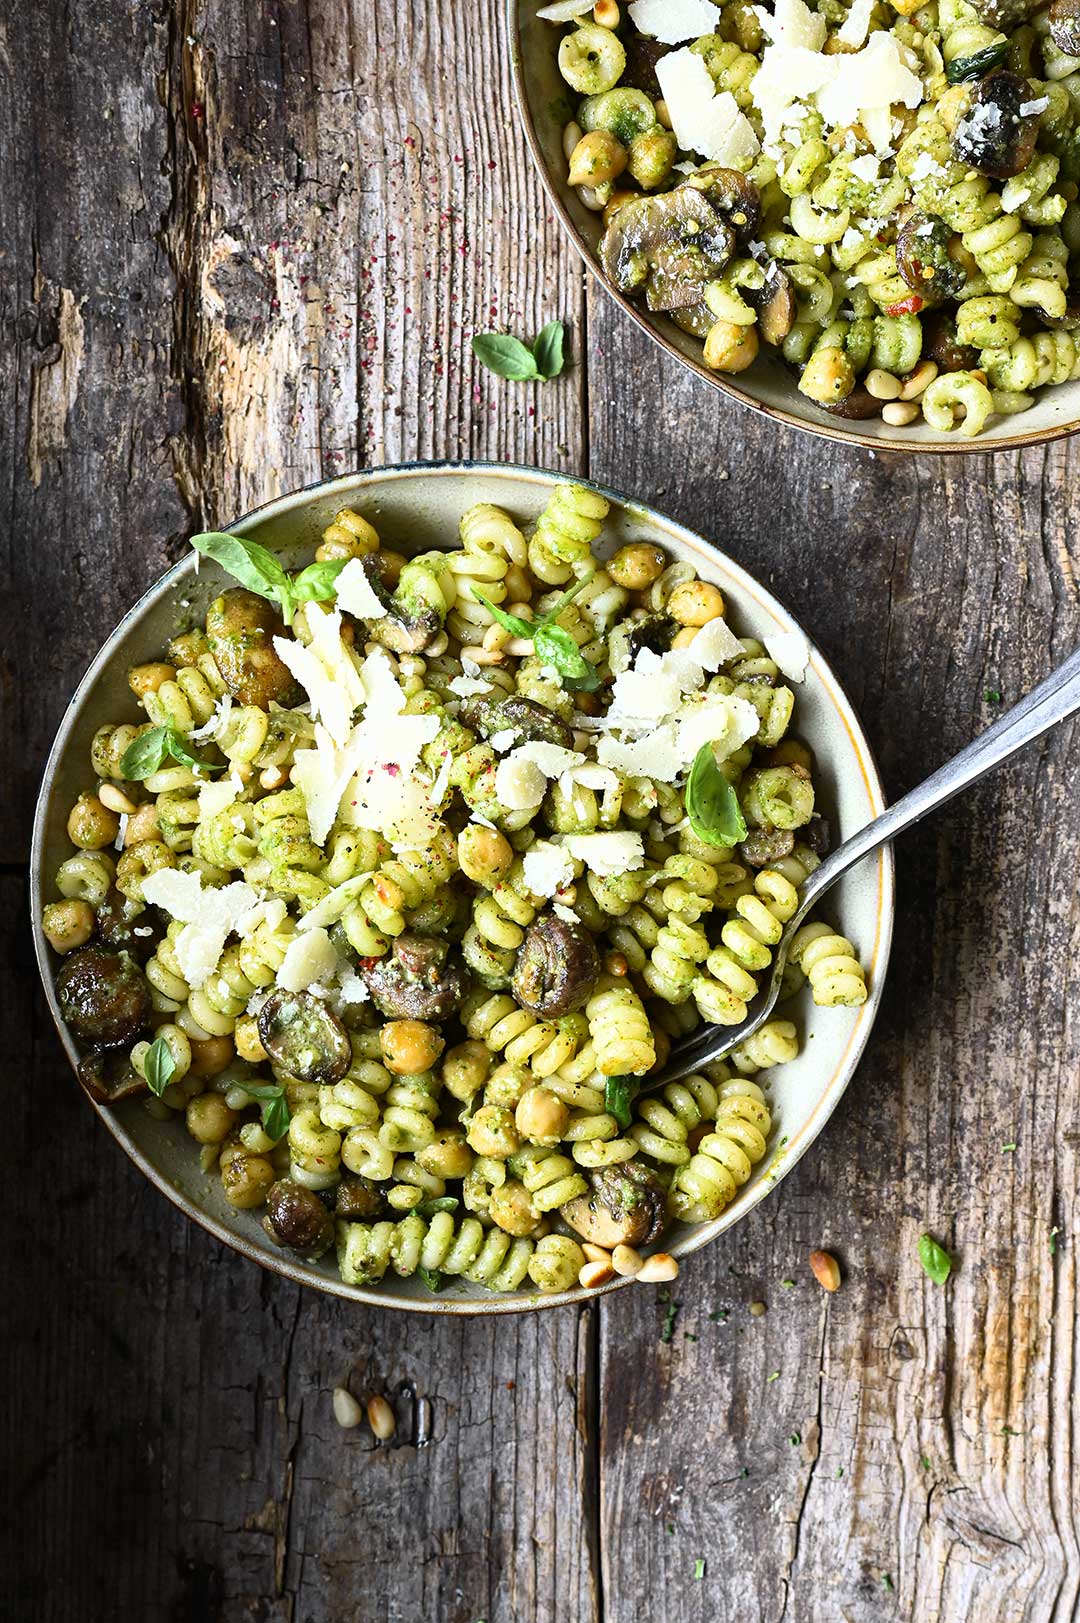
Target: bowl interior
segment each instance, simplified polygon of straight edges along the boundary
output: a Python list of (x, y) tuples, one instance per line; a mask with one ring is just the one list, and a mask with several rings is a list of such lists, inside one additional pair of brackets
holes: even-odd
[(641, 328), (710, 385), (753, 408), (786, 423), (832, 439), (875, 448), (953, 453), (982, 452), (1062, 437), (1080, 428), (1080, 380), (1041, 390), (1033, 407), (1019, 416), (995, 417), (975, 441), (935, 431), (922, 419), (908, 429), (892, 428), (879, 418), (850, 423), (829, 414), (798, 393), (794, 377), (776, 351), (763, 351), (749, 370), (731, 378), (710, 370), (701, 362), (701, 343), (660, 313), (653, 313), (618, 292), (600, 269), (597, 254), (603, 227), (601, 216), (586, 208), (566, 179), (567, 165), (562, 146), (562, 131), (570, 115), (571, 94), (557, 67), (557, 49), (563, 30), (536, 17), (540, 0), (508, 0), (512, 64), (518, 105), (529, 144), (547, 190), (569, 238), (610, 295)]
[[(805, 1050), (794, 1063), (764, 1074), (775, 1122), (770, 1151), (732, 1205), (714, 1223), (678, 1230), (664, 1242), (675, 1254), (689, 1253), (737, 1221), (777, 1182), (822, 1129), (852, 1075), (879, 1006), (892, 926), (893, 864), (888, 850), (853, 870), (829, 898), (825, 916), (853, 940), (868, 971), (870, 998), (859, 1011), (819, 1010), (803, 992), (783, 1011), (798, 1023)], [(385, 543), (407, 552), (453, 545), (461, 512), (481, 499), (503, 505), (524, 525), (540, 512), (558, 475), (512, 467), (444, 464), (369, 471), (284, 497), (248, 515), (233, 527), (298, 563), (308, 561), (321, 531), (342, 505), (353, 505), (375, 525)], [(198, 617), (225, 581), (217, 567), (204, 561), (196, 575), (193, 556), (171, 570), (135, 605), (98, 654), (66, 713), (51, 754), (38, 807), (34, 836), (32, 897), (38, 957), (53, 1013), (73, 1064), (78, 1052), (61, 1024), (53, 988), (55, 964), (40, 935), (40, 907), (51, 898), (54, 871), (71, 850), (64, 826), (71, 803), (90, 781), (89, 748), (95, 729), (107, 722), (141, 719), (125, 679), (131, 664), (157, 657), (180, 619)], [(194, 1146), (181, 1124), (155, 1121), (135, 1099), (113, 1109), (95, 1107), (107, 1127), (144, 1173), (179, 1207), (233, 1247), (291, 1277), (347, 1297), (431, 1312), (506, 1312), (571, 1300), (580, 1295), (500, 1297), (461, 1280), (434, 1298), (419, 1281), (392, 1281), (368, 1290), (343, 1284), (332, 1261), (309, 1265), (288, 1257), (267, 1239), (253, 1214), (235, 1211), (223, 1200), (218, 1177), (201, 1173)], [(851, 834), (883, 809), (884, 801), (871, 753), (848, 702), (821, 654), (812, 648), (805, 680), (797, 689), (796, 730), (815, 751), (821, 803), (839, 839)], [(604, 539), (609, 551), (631, 539), (656, 541), (722, 588), (735, 630), (758, 637), (799, 630), (784, 608), (733, 561), (673, 521), (606, 491), (613, 504)]]

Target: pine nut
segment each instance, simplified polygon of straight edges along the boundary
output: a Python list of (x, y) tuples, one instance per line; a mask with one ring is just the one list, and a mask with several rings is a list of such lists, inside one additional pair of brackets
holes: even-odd
[(597, 0), (593, 10), (593, 17), (596, 24), (613, 30), (618, 27), (620, 16), (617, 0)]
[(903, 401), (909, 401), (918, 398), (936, 377), (938, 373), (938, 365), (928, 359), (920, 363), (901, 387), (898, 397)]
[[(504, 651), (499, 649), (491, 649), (480, 647), (471, 649), (469, 656), (477, 665), (492, 665), (501, 663), (504, 657)], [(529, 646), (531, 652), (531, 642)]]
[(574, 150), (580, 141), (583, 133), (580, 126), (575, 121), (569, 121), (564, 128), (562, 136), (562, 142), (564, 154), (568, 163)]
[(884, 401), (894, 400), (901, 397), (902, 385), (894, 375), (883, 369), (878, 368), (870, 371), (864, 379), (866, 389), (874, 398)]
[(971, 370), (971, 376), (979, 382), (985, 385), (987, 382), (987, 375), (984, 370), (976, 368)]
[(655, 1254), (644, 1261), (636, 1276), (639, 1281), (645, 1283), (664, 1282), (672, 1280), (679, 1274), (679, 1265), (676, 1259), (667, 1253), (661, 1252)]
[(593, 212), (601, 212), (605, 205), (595, 188), (582, 185), (578, 187), (578, 194), (583, 204)]
[(917, 403), (913, 401), (901, 401), (897, 400), (883, 406), (881, 414), (882, 420), (890, 426), (901, 427), (909, 425), (920, 415), (920, 409)]
[(839, 1266), (833, 1254), (820, 1250), (814, 1250), (809, 1257), (809, 1265), (813, 1275), (822, 1288), (831, 1293), (839, 1289), (841, 1282)]
[(119, 814), (130, 816), (137, 810), (136, 804), (122, 791), (114, 785), (106, 784), (101, 787), (98, 797), (104, 806)]
[(335, 1418), (339, 1426), (345, 1429), (352, 1429), (359, 1425), (363, 1417), (363, 1411), (359, 1402), (346, 1388), (336, 1387), (333, 1393), (333, 1409)]
[(643, 1260), (638, 1252), (631, 1246), (624, 1244), (618, 1244), (612, 1254), (612, 1262), (615, 1272), (623, 1277), (633, 1277), (639, 1275), (643, 1264)]
[(629, 971), (628, 960), (622, 952), (613, 951), (605, 957), (604, 964), (607, 973), (617, 977), (625, 977)]
[(392, 1437), (396, 1429), (396, 1418), (391, 1407), (384, 1397), (374, 1394), (368, 1397), (366, 1406), (369, 1424), (373, 1433), (379, 1440), (386, 1441)]
[(598, 1287), (604, 1284), (613, 1277), (614, 1271), (609, 1260), (605, 1262), (595, 1261), (586, 1263), (579, 1272), (578, 1279), (579, 1285), (586, 1290)]
[(655, 112), (657, 120), (663, 127), (670, 130), (673, 126), (669, 109), (665, 100), (661, 98), (655, 104)]
[(592, 1262), (598, 1262), (606, 1264), (611, 1262), (611, 1253), (604, 1248), (590, 1242), (582, 1242), (581, 1248), (588, 1260)]
[(278, 765), (272, 765), (263, 769), (259, 776), (260, 785), (267, 790), (275, 790), (283, 786), (288, 780), (288, 772)]
[(756, 1317), (764, 1316), (767, 1311), (767, 1305), (762, 1301), (758, 1300), (750, 1303), (749, 1308), (750, 1315)]

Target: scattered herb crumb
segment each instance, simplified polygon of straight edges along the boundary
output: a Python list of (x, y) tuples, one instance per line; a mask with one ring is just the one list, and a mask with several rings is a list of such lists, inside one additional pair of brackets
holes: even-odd
[(844, 1474), (844, 1469), (842, 1466), (838, 1468), (836, 1474), (837, 1478), (843, 1478)]
[(920, 1465), (924, 1471), (929, 1471), (931, 1468), (931, 1461), (927, 1456), (923, 1455), (920, 1458)]
[(1055, 1255), (1057, 1251), (1057, 1237), (1060, 1231), (1058, 1227), (1054, 1226), (1050, 1231), (1049, 1240), (1049, 1250), (1051, 1255)]
[(684, 1339), (688, 1341), (695, 1342), (699, 1339), (696, 1334), (686, 1331), (684, 1334)]
[(1000, 703), (1002, 699), (1002, 695), (999, 689), (988, 688), (984, 690), (984, 698), (987, 703), (996, 704)]
[(709, 1320), (713, 1322), (726, 1322), (729, 1316), (729, 1310), (723, 1309), (718, 1309), (708, 1314)]
[(894, 1589), (894, 1584), (891, 1575), (887, 1572), (882, 1574), (881, 1581), (884, 1588), (891, 1593)]
[(788, 1278), (786, 1278), (781, 1281), (782, 1288), (787, 1289), (791, 1289), (795, 1287), (795, 1280)]
[(706, 1566), (705, 1559), (699, 1558), (695, 1560), (694, 1567), (693, 1576), (695, 1580), (702, 1580), (705, 1574)]
[(793, 1447), (801, 1445), (802, 1440), (800, 1432), (793, 1432), (789, 1438), (789, 1442)]
[(665, 1525), (665, 1532), (669, 1535), (673, 1535), (675, 1531), (675, 1528), (674, 1524), (669, 1523)]
[(1018, 1436), (1022, 1434), (1019, 1431), (1007, 1425), (1003, 1425), (999, 1434), (1002, 1436)]
[(1006, 1142), (1001, 1145), (1001, 1149), (1003, 1153), (1014, 1152), (1017, 1148), (1017, 1142)]
[(663, 1325), (661, 1329), (660, 1337), (661, 1343), (666, 1344), (671, 1342), (673, 1336), (676, 1320), (681, 1306), (680, 1302), (672, 1300), (668, 1302)]
[(928, 1234), (924, 1233), (919, 1237), (918, 1246), (919, 1259), (926, 1274), (936, 1285), (944, 1286), (952, 1270), (952, 1260), (947, 1252)]
[(749, 1469), (744, 1466), (741, 1470), (739, 1474), (741, 1479), (745, 1479), (749, 1477)]
[(769, 1373), (766, 1378), (766, 1384), (771, 1383), (779, 1379), (780, 1375), (780, 1370), (776, 1370)]

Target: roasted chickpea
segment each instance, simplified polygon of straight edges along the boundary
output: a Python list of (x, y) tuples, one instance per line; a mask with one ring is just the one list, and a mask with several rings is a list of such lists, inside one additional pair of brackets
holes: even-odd
[(741, 373), (750, 366), (758, 354), (759, 342), (755, 327), (738, 325), (724, 320), (718, 320), (710, 328), (704, 343), (703, 356), (706, 365), (716, 370), (731, 374)]
[[(222, 1170), (222, 1183), (224, 1196), (230, 1205), (242, 1210), (252, 1209), (263, 1204), (276, 1176), (270, 1160), (263, 1156), (246, 1154), (242, 1150), (230, 1157)], [(203, 1094), (200, 1098), (213, 1097)]]
[(269, 1058), (259, 1037), (257, 1021), (254, 1016), (243, 1015), (237, 1019), (233, 1034), (236, 1052), (238, 1057), (248, 1063), (261, 1064)]
[(238, 1117), (227, 1104), (223, 1096), (211, 1091), (199, 1095), (189, 1100), (186, 1108), (185, 1117), (187, 1129), (192, 1138), (201, 1145), (220, 1144), (232, 1130)]
[(571, 154), (568, 181), (571, 186), (586, 185), (594, 188), (618, 177), (627, 166), (628, 156), (627, 150), (609, 130), (598, 129), (583, 136)]
[(540, 1085), (529, 1089), (519, 1101), (515, 1114), (515, 1125), (522, 1138), (537, 1144), (553, 1145), (561, 1139), (569, 1120), (569, 1111), (565, 1103), (549, 1090)]
[(443, 1060), (442, 1071), (444, 1084), (450, 1095), (466, 1103), (484, 1084), (490, 1072), (492, 1055), (482, 1041), (467, 1040), (450, 1049)]
[(508, 1179), (504, 1184), (492, 1190), (489, 1205), (490, 1216), (497, 1226), (505, 1232), (518, 1237), (530, 1235), (536, 1226), (540, 1216), (523, 1184), (513, 1179)]
[(446, 1128), (439, 1130), (433, 1143), (416, 1152), (415, 1159), (424, 1170), (441, 1179), (456, 1179), (465, 1177), (472, 1165), (473, 1155), (466, 1142), (464, 1131), (458, 1128)]
[(211, 1036), (204, 1039), (191, 1039), (192, 1060), (191, 1065), (191, 1074), (197, 1077), (211, 1077), (219, 1074), (230, 1064), (236, 1053), (234, 1042), (229, 1036)]
[(431, 1069), (436, 1063), (444, 1048), (444, 1040), (433, 1027), (421, 1021), (405, 1019), (389, 1022), (380, 1029), (380, 1044), (384, 1063), (391, 1072), (401, 1075), (413, 1075)]
[(672, 593), (667, 605), (667, 612), (683, 627), (701, 627), (724, 612), (724, 599), (719, 589), (710, 583), (697, 580), (679, 584)]
[(630, 591), (641, 591), (653, 584), (663, 572), (667, 562), (666, 555), (661, 547), (649, 543), (639, 542), (623, 546), (607, 564), (607, 571), (616, 584)]
[(478, 1155), (500, 1159), (504, 1159), (513, 1154), (520, 1148), (520, 1137), (515, 1129), (513, 1112), (500, 1106), (487, 1105), (481, 1107), (473, 1116), (467, 1132), (467, 1143)]
[(149, 693), (156, 693), (165, 682), (175, 680), (176, 672), (174, 667), (164, 662), (150, 662), (133, 667), (128, 674), (128, 685), (137, 697), (142, 698)]
[(461, 870), (470, 881), (486, 885), (504, 875), (512, 864), (514, 853), (506, 837), (496, 830), (470, 823), (459, 833), (457, 841), (458, 858)]
[(57, 953), (66, 954), (85, 944), (93, 932), (95, 924), (95, 914), (89, 903), (78, 898), (48, 904), (43, 910), (42, 925), (46, 938)]
[(104, 805), (96, 795), (82, 794), (72, 808), (67, 821), (67, 833), (73, 844), (84, 850), (100, 850), (113, 845), (118, 834), (120, 825), (118, 816)]
[(855, 383), (855, 374), (850, 362), (842, 349), (830, 345), (817, 350), (807, 361), (798, 384), (798, 390), (809, 398), (823, 405), (831, 405), (843, 400), (851, 393)]

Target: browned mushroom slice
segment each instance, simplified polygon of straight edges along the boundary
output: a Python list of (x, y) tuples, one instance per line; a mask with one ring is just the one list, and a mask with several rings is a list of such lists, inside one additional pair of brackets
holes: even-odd
[(923, 325), (923, 356), (935, 362), (942, 372), (969, 370), (978, 365), (979, 351), (972, 347), (959, 344), (957, 340), (955, 321), (950, 315), (940, 313), (930, 317)]
[(994, 28), (1007, 33), (1011, 32), (1036, 11), (1040, 9), (1035, 0), (972, 0), (973, 6), (981, 21)]
[(231, 695), (243, 705), (269, 709), (271, 701), (287, 706), (297, 701), (301, 691), (291, 673), (274, 650), (272, 638), (283, 634), (284, 625), (267, 600), (245, 589), (232, 587), (213, 602), (207, 614), (206, 629), (210, 647), (222, 678)]
[(844, 400), (821, 407), (832, 415), (851, 420), (866, 420), (880, 414), (882, 401), (874, 398), (864, 386), (858, 384)]
[(654, 101), (661, 97), (661, 91), (656, 72), (656, 64), (672, 48), (654, 39), (643, 35), (634, 30), (625, 38), (626, 64), (619, 81), (620, 87), (629, 87), (643, 91)]
[(280, 1246), (307, 1260), (315, 1260), (333, 1245), (335, 1230), (332, 1214), (314, 1192), (288, 1179), (281, 1179), (272, 1186), (267, 1196), (267, 1212), (262, 1225), (268, 1236)]
[(743, 289), (745, 299), (758, 310), (757, 327), (761, 340), (777, 347), (790, 332), (797, 316), (797, 304), (789, 277), (773, 259), (763, 266), (765, 279), (761, 290)]
[(1053, 0), (1048, 13), (1049, 32), (1055, 44), (1064, 53), (1071, 56), (1080, 56), (1080, 0)]
[(707, 305), (703, 302), (670, 312), (670, 319), (681, 329), (703, 340), (706, 338), (716, 319)]
[(1036, 101), (1034, 91), (1027, 80), (1004, 68), (990, 74), (978, 84), (973, 103), (952, 134), (953, 149), (959, 159), (992, 178), (1007, 179), (1026, 168), (1034, 153), (1038, 130), (1038, 114), (1020, 110)]
[(451, 955), (448, 943), (441, 939), (408, 931), (396, 937), (390, 957), (362, 961), (361, 970), (377, 1008), (389, 1018), (404, 1018), (428, 1021), (448, 1019), (460, 1005), (465, 993), (465, 973), (457, 959)]
[(81, 1086), (94, 1102), (111, 1105), (149, 1091), (146, 1081), (132, 1067), (127, 1057), (106, 1049), (95, 1049), (80, 1059), (76, 1073)]
[(63, 1019), (81, 1041), (100, 1049), (114, 1048), (133, 1042), (149, 1023), (151, 1012), (150, 990), (141, 970), (128, 953), (113, 951), (99, 945), (89, 945), (70, 955), (65, 961), (57, 977), (56, 988)]
[(600, 972), (599, 954), (594, 938), (582, 925), (562, 920), (553, 913), (542, 914), (529, 928), (515, 963), (512, 986), (515, 995), (522, 1006), (547, 1018), (558, 1017), (575, 1011), (583, 1006), (593, 991)]
[(914, 211), (906, 220), (897, 237), (896, 250), (897, 267), (906, 284), (921, 295), (925, 306), (959, 294), (966, 283), (967, 273), (963, 265), (953, 258), (950, 251), (953, 235), (945, 222), (936, 216)]
[(277, 988), (264, 1002), (258, 1016), (259, 1037), (272, 1062), (284, 1072), (302, 1081), (329, 1084), (338, 1082), (348, 1069), (352, 1058), (351, 1041), (342, 1023), (323, 1001), (309, 993)]
[(731, 227), (698, 190), (680, 187), (667, 194), (631, 199), (612, 218), (600, 243), (601, 262), (606, 273), (622, 292), (633, 293), (645, 292), (651, 309), (671, 310), (687, 308), (702, 303), (705, 286), (719, 274), (732, 255), (735, 237)]
[(759, 189), (742, 172), (714, 163), (707, 163), (685, 178), (680, 186), (696, 190), (706, 197), (709, 202), (730, 224), (738, 234), (745, 237), (751, 235), (757, 227), (761, 211), (761, 199)]
[(765, 868), (789, 855), (794, 846), (794, 833), (790, 830), (774, 828), (754, 830), (737, 848), (740, 856), (748, 865), (757, 868)]
[(638, 1161), (628, 1161), (593, 1171), (590, 1175), (591, 1192), (576, 1198), (560, 1208), (560, 1215), (567, 1224), (589, 1242), (609, 1250), (620, 1243), (638, 1248), (656, 1238), (664, 1226), (666, 1207), (664, 1191), (655, 1175)]

